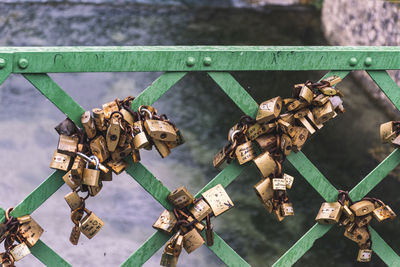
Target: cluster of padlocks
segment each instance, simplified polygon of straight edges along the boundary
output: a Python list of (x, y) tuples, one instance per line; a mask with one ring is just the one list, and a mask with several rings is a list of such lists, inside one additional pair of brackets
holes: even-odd
[[(212, 246), (214, 242), (213, 239), (213, 227), (210, 218), (213, 216), (217, 216), (232, 208), (234, 205), (227, 193), (221, 184), (219, 184), (203, 193), (201, 197), (196, 199), (193, 196), (185, 187), (180, 187), (168, 195), (167, 199), (174, 207), (173, 211), (164, 210), (153, 225), (154, 228), (162, 231), (168, 234), (174, 234), (170, 240), (166, 244), (161, 260), (160, 265), (170, 267), (175, 267), (183, 247), (188, 254), (206, 243), (200, 233), (206, 228), (206, 241), (207, 246)], [(201, 222), (205, 219), (206, 225)]]
[(337, 202), (326, 202), (322, 204), (315, 221), (321, 224), (338, 224), (345, 227), (344, 236), (355, 242), (359, 245), (359, 251), (357, 259), (358, 262), (370, 262), (372, 255), (372, 241), (368, 226), (373, 217), (380, 222), (394, 219), (396, 215), (389, 206), (379, 199), (366, 197), (361, 200), (353, 203), (346, 191), (339, 191)]
[[(15, 262), (20, 260), (31, 253), (30, 248), (34, 246), (40, 238), (43, 232), (43, 230), (39, 224), (33, 219), (28, 215), (23, 216), (15, 218), (9, 215), (13, 208), (9, 208), (5, 213), (5, 222), (0, 225), (0, 243), (4, 241), (5, 252), (0, 253), (0, 262), (2, 267), (13, 267)], [(17, 242), (19, 244), (14, 244)]]
[[(64, 197), (71, 210), (71, 219), (74, 225), (71, 233), (70, 240), (72, 244), (77, 245), (81, 232), (90, 239), (99, 231), (104, 224), (102, 220), (85, 207), (85, 201), (88, 197), (97, 195), (103, 187), (103, 182), (112, 180), (112, 172), (118, 175), (127, 168), (129, 164), (124, 158), (131, 156), (133, 162), (140, 162), (139, 150), (143, 148), (149, 150), (154, 146), (163, 158), (169, 155), (171, 149), (184, 142), (179, 130), (168, 120), (166, 115), (158, 115), (156, 109), (150, 106), (140, 106), (137, 112), (130, 109), (133, 97), (128, 97), (123, 100), (116, 99), (103, 105), (102, 109), (96, 108), (92, 109), (93, 117), (90, 111), (84, 112), (81, 117), (83, 129), (79, 129), (71, 120), (66, 119), (55, 128), (60, 135), (57, 149), (54, 153), (50, 166), (52, 168), (68, 172), (62, 177), (65, 182), (73, 191)], [(79, 196), (78, 192), (88, 192), (85, 197)]]
[[(337, 116), (337, 112), (344, 113), (343, 95), (338, 89), (334, 88), (342, 79), (338, 76), (332, 76), (315, 83), (308, 81), (303, 84), (294, 85), (293, 97), (284, 99), (279, 96), (263, 102), (259, 106), (256, 120), (244, 115), (230, 130), (228, 134), (228, 143), (214, 156), (213, 165), (218, 169), (225, 161), (229, 163), (236, 158), (239, 164), (244, 164), (252, 160), (262, 175), (262, 179), (254, 187), (257, 195), (268, 212), (274, 213), (278, 221), (282, 221), (285, 217), (294, 215), (293, 205), (289, 200), (286, 189), (291, 189), (295, 177), (282, 173), (281, 165), (285, 159), (292, 151), (297, 152), (301, 150), (308, 137), (323, 127), (323, 123)], [(257, 156), (256, 149), (262, 152)]]

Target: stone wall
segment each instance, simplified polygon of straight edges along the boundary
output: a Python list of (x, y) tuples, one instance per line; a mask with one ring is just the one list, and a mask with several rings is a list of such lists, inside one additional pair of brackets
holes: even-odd
[[(393, 1), (361, 0), (325, 0), (322, 9), (322, 17), (323, 29), (328, 42), (332, 45), (339, 45), (344, 46), (348, 45), (367, 46), (400, 46), (400, 3), (394, 3)], [(378, 103), (384, 107), (389, 116), (395, 119), (400, 119), (400, 114), (379, 88), (375, 84), (364, 71), (356, 71), (352, 74), (360, 83), (360, 84)], [(389, 71), (389, 73), (400, 87), (400, 71)]]

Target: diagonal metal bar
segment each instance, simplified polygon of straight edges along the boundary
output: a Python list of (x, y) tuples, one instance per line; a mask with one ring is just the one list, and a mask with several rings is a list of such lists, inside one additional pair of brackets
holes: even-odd
[(73, 266), (67, 262), (43, 242), (40, 240), (30, 249), (33, 255), (37, 258), (44, 264), (47, 266)]
[(3, 82), (7, 79), (11, 72), (11, 70), (7, 71), (8, 70), (2, 70), (4, 71), (0, 71), (0, 85), (4, 83)]
[(386, 95), (394, 105), (396, 108), (400, 110), (400, 89), (386, 71), (369, 71), (367, 72), (374, 81)]
[(170, 210), (174, 207), (167, 201), (167, 197), (170, 192), (151, 172), (147, 170), (147, 168), (140, 163), (133, 163), (131, 159), (129, 159), (130, 166), (125, 170), (135, 180), (151, 195), (165, 208)]
[(380, 236), (372, 227), (369, 227), (370, 232), (371, 234), (372, 244), (372, 248), (375, 253), (389, 266), (399, 266), (400, 261), (400, 257)]
[(46, 97), (62, 112), (70, 118), (77, 126), (82, 127), (81, 122), (81, 115), (86, 111), (77, 103), (62, 89), (46, 74), (24, 74), (24, 77), (42, 93)]
[(152, 105), (156, 101), (164, 94), (175, 84), (184, 77), (187, 72), (166, 72), (157, 79), (140, 94), (136, 97), (134, 101), (132, 101), (132, 110), (137, 110), (140, 105)]
[(254, 118), (256, 116), (258, 109), (258, 105), (256, 102), (247, 92), (236, 80), (230, 73), (226, 72), (207, 72), (210, 76), (220, 87), (233, 101), (244, 113)]

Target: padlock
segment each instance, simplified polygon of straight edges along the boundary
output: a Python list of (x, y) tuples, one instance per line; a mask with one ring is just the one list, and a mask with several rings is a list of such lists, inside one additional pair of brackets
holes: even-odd
[(263, 204), (270, 200), (273, 197), (274, 193), (273, 189), (272, 188), (272, 183), (270, 178), (265, 178), (257, 183), (254, 187), (256, 194), (260, 200)]
[[(308, 108), (302, 108), (304, 109), (299, 110), (293, 115), (294, 119), (299, 119), (304, 117), (308, 114), (309, 110)], [(294, 124), (294, 122), (293, 122), (289, 124)]]
[(105, 172), (101, 171), (99, 179), (101, 180), (99, 181), (112, 181), (112, 171), (111, 171), (107, 168), (110, 171)]
[(314, 95), (311, 89), (305, 85), (302, 85), (301, 88), (299, 95), (299, 98), (305, 101), (310, 105), (313, 99), (313, 95)]
[(285, 156), (291, 155), (290, 154), (292, 150), (292, 142), (291, 138), (287, 135), (286, 134), (282, 134), (281, 136), (280, 145), (280, 149)]
[(118, 148), (113, 152), (111, 154), (111, 158), (116, 161), (120, 160), (124, 158), (130, 154), (132, 152), (133, 148), (129, 143), (128, 145), (122, 148)]
[(162, 141), (155, 139), (153, 139), (153, 143), (157, 151), (160, 155), (163, 158), (167, 157), (170, 153), (170, 150), (166, 144)]
[(106, 103), (102, 105), (102, 106), (104, 113), (105, 118), (108, 119), (110, 118), (112, 113), (114, 112), (118, 112), (119, 110), (119, 109), (118, 105), (116, 101), (112, 101), (107, 103)]
[(393, 121), (389, 121), (380, 125), (380, 134), (381, 142), (384, 143), (390, 143), (395, 139), (397, 135), (394, 129), (394, 126)]
[(225, 161), (227, 159), (227, 155), (225, 153), (225, 148), (222, 149), (215, 154), (213, 160), (213, 165), (215, 168), (219, 168)]
[(293, 130), (294, 126), (285, 121), (284, 121), (280, 119), (277, 120), (279, 121), (277, 121), (280, 128), (283, 132), (288, 134)]
[(315, 121), (318, 124), (322, 124), (334, 117), (336, 113), (333, 108), (332, 104), (329, 101), (320, 107), (315, 107), (312, 111)]
[(308, 132), (306, 128), (302, 127), (293, 127), (293, 131), (290, 133), (288, 134), (291, 136), (292, 140), (292, 149), (295, 153), (296, 152), (300, 151), (302, 147), (305, 143), (308, 137)]
[(107, 127), (106, 140), (107, 147), (109, 152), (114, 152), (118, 145), (121, 132), (120, 124), (120, 120), (121, 118), (119, 114), (114, 114), (110, 119), (108, 129)]
[(56, 126), (55, 129), (59, 135), (63, 135), (70, 136), (74, 134), (78, 133), (78, 129), (75, 124), (71, 119), (67, 118), (66, 119)]
[(124, 160), (114, 161), (112, 160), (107, 162), (107, 166), (111, 168), (115, 174), (119, 175), (122, 172), (130, 165), (125, 161)]
[(52, 160), (50, 164), (50, 168), (66, 171), (68, 170), (71, 162), (71, 157), (68, 155), (57, 152), (57, 150), (56, 150), (53, 155)]
[(312, 125), (307, 119), (306, 117), (302, 117), (298, 119), (302, 126), (306, 128), (310, 135), (314, 134), (316, 131)]
[(169, 202), (175, 206), (175, 208), (180, 209), (189, 205), (193, 203), (194, 199), (191, 193), (183, 186), (181, 186), (169, 194), (167, 198), (168, 198)]
[(80, 225), (74, 225), (71, 232), (69, 240), (70, 240), (70, 241), (73, 245), (77, 245), (80, 237), (81, 232), (79, 226)]
[(267, 135), (262, 135), (255, 139), (256, 142), (261, 150), (262, 151), (274, 151), (272, 150), (276, 149), (277, 143), (277, 136), (274, 134), (265, 134)]
[(370, 262), (372, 257), (372, 250), (370, 249), (359, 249), (357, 260), (359, 262)]
[(93, 155), (97, 157), (98, 158), (100, 162), (104, 162), (109, 158), (110, 154), (107, 148), (107, 146), (105, 138), (101, 135), (97, 137), (90, 142), (90, 149)]
[(99, 164), (97, 157), (93, 156), (91, 157), (94, 157), (96, 161), (96, 165), (95, 169), (89, 169), (88, 166), (84, 169), (82, 183), (83, 184), (90, 186), (99, 186), (100, 176), (100, 171), (98, 168), (98, 162)]
[(337, 90), (331, 87), (322, 87), (324, 88), (319, 88), (320, 92), (323, 94), (327, 96), (335, 96), (337, 94)]
[(176, 147), (185, 143), (185, 141), (181, 132), (179, 129), (175, 128), (176, 132), (176, 134), (177, 136), (175, 141), (169, 141), (164, 143), (169, 147), (167, 148), (172, 149)]
[(177, 220), (175, 216), (173, 211), (165, 210), (164, 210), (159, 217), (152, 227), (159, 230), (163, 231), (170, 234), (174, 228), (177, 222)]
[(80, 227), (80, 231), (89, 239), (90, 239), (96, 235), (104, 225), (104, 222), (92, 212), (88, 212), (88, 214), (81, 220)]
[(318, 130), (322, 128), (323, 126), (323, 124), (319, 124), (316, 122), (312, 112), (309, 109), (308, 112), (306, 116), (306, 118), (311, 125), (312, 125), (314, 129)]
[(213, 225), (211, 224), (210, 217), (207, 217), (206, 223), (207, 221), (206, 236), (206, 242), (207, 246), (213, 246), (214, 242), (214, 238)]
[(66, 184), (73, 190), (77, 189), (81, 184), (82, 183), (82, 179), (75, 179), (73, 175), (71, 174), (71, 170), (64, 175), (63, 176), (62, 178), (65, 183)]
[(73, 191), (64, 196), (65, 201), (66, 201), (69, 206), (71, 210), (72, 211), (78, 208), (82, 205), (82, 200), (81, 198), (76, 191)]
[(297, 99), (293, 98), (287, 98), (283, 99), (283, 105), (287, 106), (289, 104), (295, 101)]
[(295, 115), (291, 113), (284, 113), (286, 114), (282, 114), (280, 115), (280, 119), (281, 119), (286, 122), (292, 125), (294, 124)]
[(17, 217), (17, 219), (20, 225), (21, 224), (27, 223), (31, 221), (32, 221), (32, 217), (29, 215), (25, 215), (23, 216)]
[(343, 205), (343, 215), (344, 213), (346, 217), (349, 218), (349, 221), (352, 222), (355, 220), (355, 216), (354, 214), (347, 205)]
[(357, 226), (357, 227), (361, 227), (366, 226), (369, 224), (372, 219), (373, 218), (371, 214), (369, 214), (364, 216), (358, 217), (355, 218), (355, 222)]
[(201, 221), (208, 215), (212, 213), (212, 210), (210, 206), (204, 199), (201, 199), (195, 203), (189, 210), (189, 212), (193, 215), (196, 220), (200, 222)]
[(276, 207), (277, 208), (273, 210), (274, 215), (275, 213), (276, 219), (279, 222), (283, 221), (285, 217), (283, 215), (282, 217), (281, 210), (281, 205), (279, 205)]
[(203, 193), (202, 194), (202, 195), (204, 199), (210, 206), (213, 212), (214, 216), (217, 216), (230, 209), (233, 208), (234, 205), (229, 196), (221, 184), (219, 184)]
[(303, 100), (296, 100), (287, 105), (287, 110), (290, 111), (294, 111), (302, 109), (308, 106), (309, 105), (308, 102), (307, 102)]
[(100, 179), (99, 182), (97, 186), (88, 186), (88, 192), (91, 197), (92, 195), (92, 197), (97, 195), (101, 190), (103, 186), (102, 182)]
[(249, 126), (246, 132), (246, 136), (251, 140), (254, 140), (260, 136), (264, 134), (272, 132), (275, 128), (276, 130), (276, 123), (272, 122), (274, 123), (266, 123), (262, 124), (256, 123)]
[(204, 244), (205, 242), (203, 238), (200, 234), (196, 229), (192, 229), (183, 236), (183, 246), (187, 253), (189, 254)]
[(350, 209), (354, 212), (356, 216), (363, 216), (368, 214), (372, 212), (375, 208), (374, 203), (370, 201), (366, 200), (362, 200), (350, 206)]
[(43, 229), (33, 218), (29, 222), (21, 224), (19, 230), (19, 234), (22, 238), (23, 239), (25, 244), (30, 248), (34, 246), (40, 238), (44, 230)]
[(20, 260), (31, 253), (29, 248), (25, 243), (21, 243), (17, 245), (15, 245), (11, 248), (10, 253), (15, 262)]
[(86, 111), (82, 114), (81, 118), (81, 122), (88, 138), (91, 139), (95, 137), (96, 135), (96, 127), (94, 121), (91, 116), (90, 111)]
[(315, 220), (319, 223), (322, 224), (334, 224), (339, 222), (342, 213), (343, 207), (339, 202), (324, 202), (321, 206), (317, 216)]
[(247, 139), (247, 136), (246, 138), (246, 142), (238, 146), (237, 147), (235, 153), (237, 159), (239, 164), (241, 165), (248, 162), (252, 160), (256, 157), (256, 153), (253, 147), (252, 142)]
[(132, 152), (132, 160), (135, 164), (136, 163), (140, 162), (141, 159), (139, 150), (135, 149), (133, 149)]
[(284, 173), (283, 175), (283, 179), (285, 180), (286, 187), (287, 189), (291, 189), (294, 181), (294, 177), (288, 174)]
[(133, 127), (135, 132), (133, 140), (135, 148), (136, 149), (140, 149), (145, 147), (149, 145), (149, 141), (143, 129), (143, 123), (142, 121), (139, 121), (135, 122)]
[(312, 105), (318, 106), (322, 106), (329, 101), (329, 96), (327, 96), (323, 94), (320, 94), (312, 100)]
[(178, 257), (175, 256), (174, 252), (174, 248), (172, 244), (173, 243), (169, 243), (165, 246), (161, 259), (160, 264), (161, 266), (170, 267), (176, 267), (177, 265)]
[(285, 217), (290, 216), (294, 216), (294, 211), (292, 203), (282, 203), (280, 207), (280, 209), (281, 215)]
[(57, 149), (58, 152), (61, 153), (73, 156), (77, 152), (77, 148), (79, 140), (79, 138), (65, 135), (60, 135)]
[(280, 96), (279, 96), (263, 102), (259, 105), (259, 107), (258, 112), (256, 118), (256, 119), (258, 123), (262, 123), (267, 122), (278, 117), (282, 109), (282, 100)]
[(93, 108), (95, 109), (92, 109), (93, 116), (97, 130), (101, 131), (105, 131), (107, 128), (105, 124), (105, 117), (104, 112), (103, 110), (98, 108)]
[(278, 190), (285, 191), (286, 189), (286, 183), (284, 178), (273, 178), (272, 181), (272, 188), (274, 191)]
[(367, 227), (356, 227), (352, 232), (348, 231), (346, 231), (344, 232), (344, 236), (355, 242), (360, 245), (364, 244), (370, 239), (370, 235), (367, 229)]
[(156, 120), (150, 119), (144, 121), (144, 126), (148, 135), (152, 138), (155, 139), (162, 141), (176, 141), (177, 136), (176, 132), (174, 128), (171, 124), (166, 121)]
[(262, 154), (258, 155), (253, 161), (264, 178), (268, 177), (268, 176), (274, 172), (277, 166), (275, 161), (272, 157), (268, 151), (267, 151)]
[(388, 219), (391, 220), (395, 218), (397, 216), (389, 206), (384, 204), (384, 205), (381, 206), (375, 209), (374, 210), (372, 214), (376, 220), (377, 219), (380, 222)]
[(341, 77), (336, 75), (334, 75), (323, 79), (321, 82), (325, 82), (330, 85), (328, 86), (333, 86), (337, 84), (342, 81)]
[(123, 117), (123, 118), (129, 125), (133, 126), (133, 125), (135, 121), (135, 120), (131, 113), (127, 110), (123, 108), (120, 111)]
[(70, 171), (71, 171), (72, 178), (76, 180), (81, 180), (82, 178), (83, 173), (83, 169), (84, 169), (86, 164), (85, 160), (81, 157), (77, 155), (74, 160), (73, 164)]

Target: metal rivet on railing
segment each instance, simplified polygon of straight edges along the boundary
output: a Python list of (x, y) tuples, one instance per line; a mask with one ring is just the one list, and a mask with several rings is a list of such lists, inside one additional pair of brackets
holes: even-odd
[(365, 66), (371, 66), (372, 64), (372, 58), (371, 57), (367, 57), (364, 62)]
[(204, 65), (206, 66), (210, 66), (212, 62), (212, 61), (211, 57), (204, 57), (203, 62)]
[(2, 58), (0, 58), (0, 69), (3, 69), (6, 65), (6, 60)]
[(186, 61), (186, 65), (190, 67), (194, 66), (196, 60), (194, 60), (196, 59), (192, 57), (188, 57)]
[(358, 61), (357, 58), (353, 57), (352, 56), (349, 60), (349, 65), (351, 66), (355, 66), (356, 65)]
[(22, 58), (18, 60), (18, 66), (22, 69), (24, 69), (28, 67), (29, 63), (27, 59), (23, 58)]

